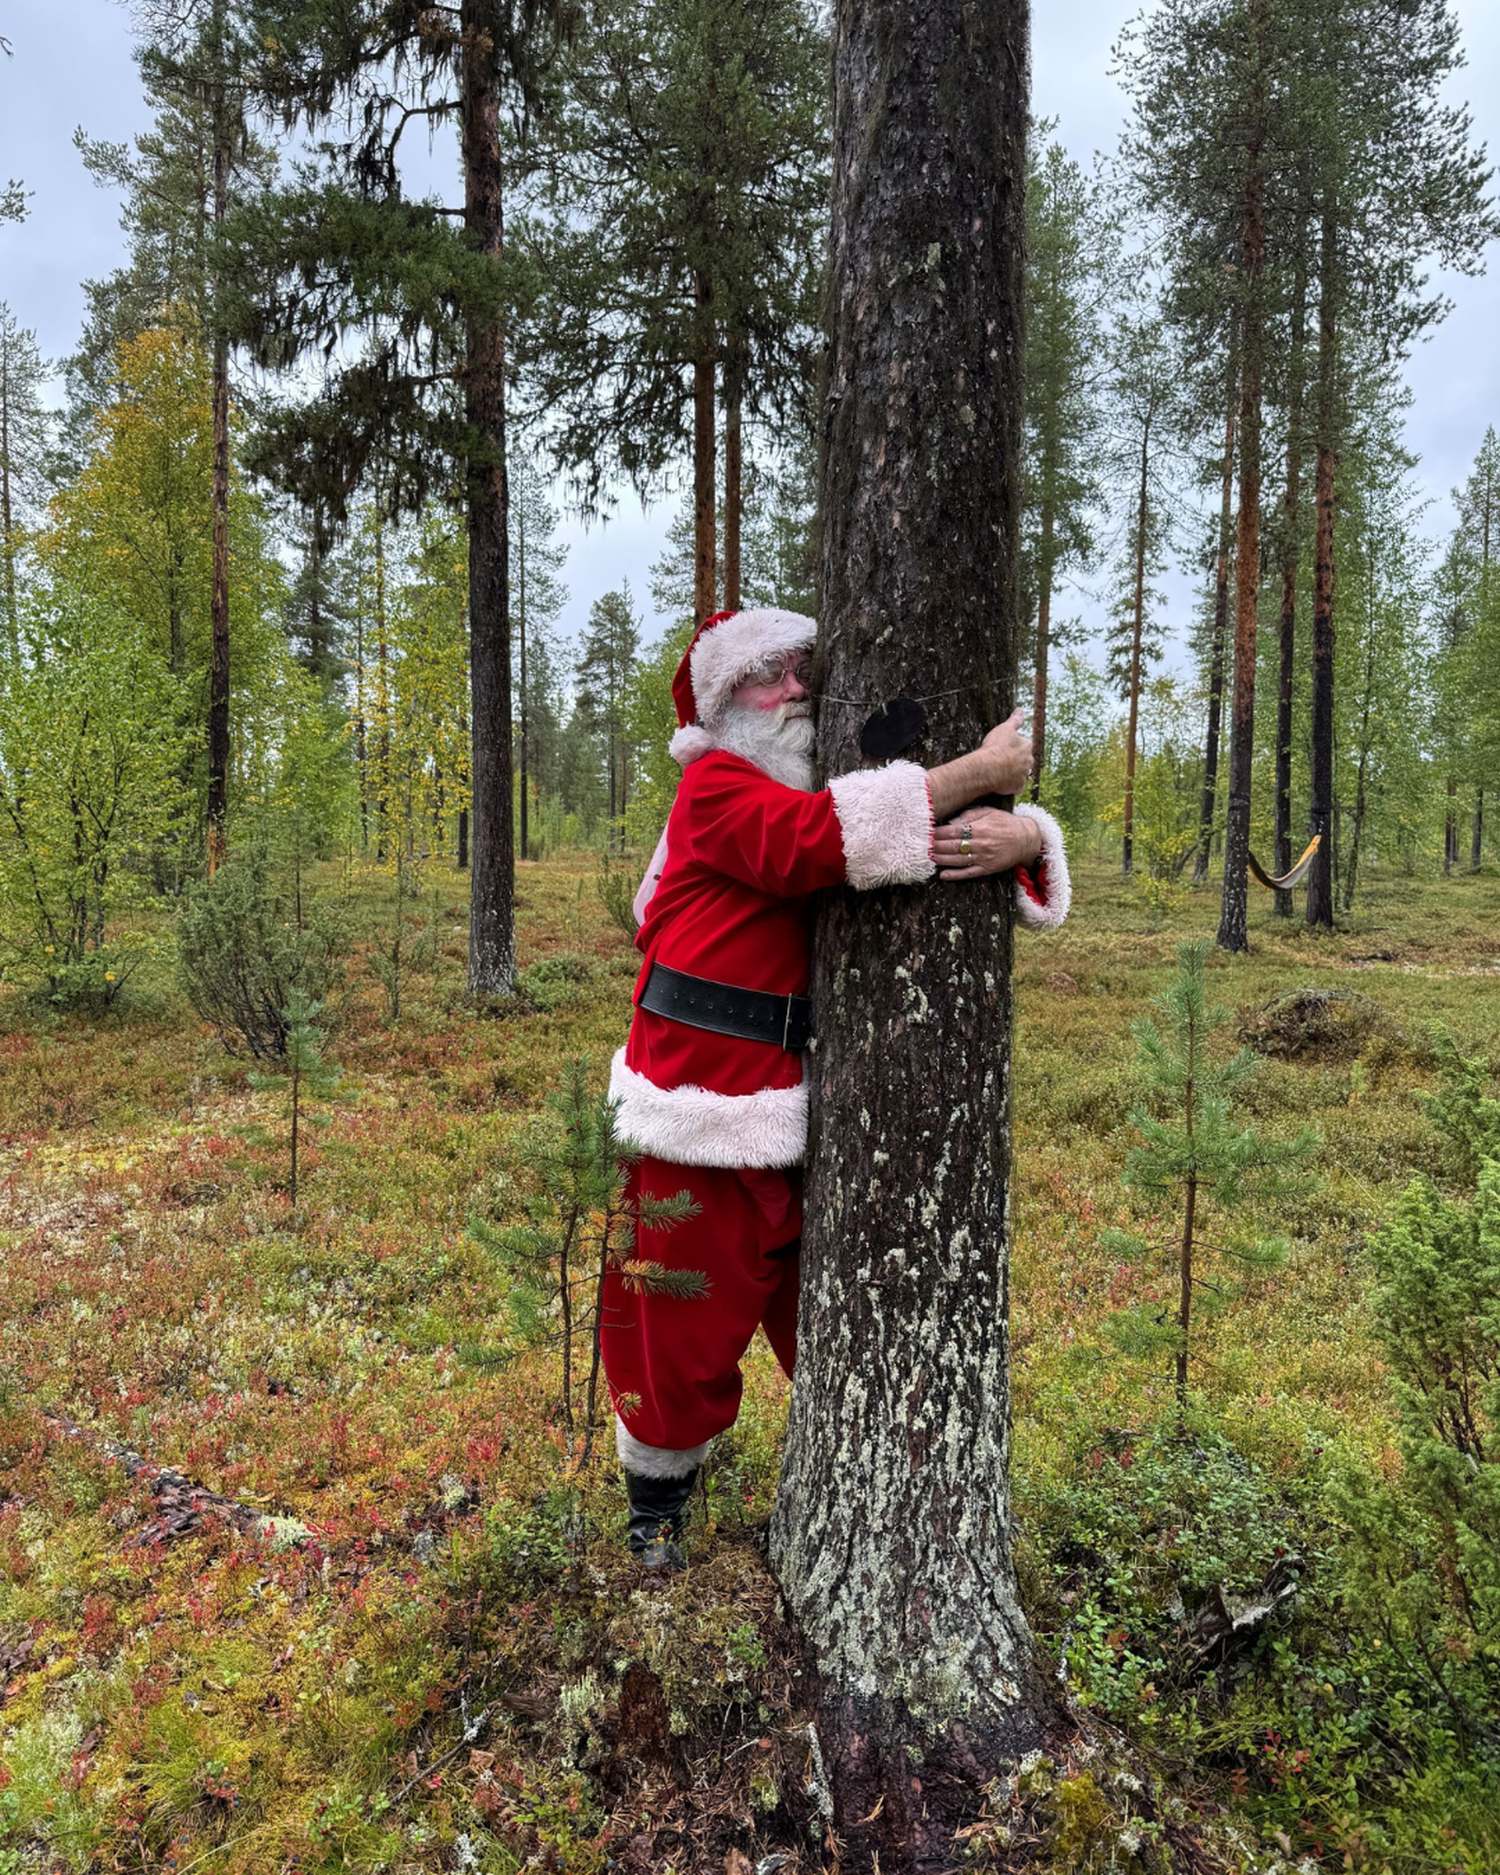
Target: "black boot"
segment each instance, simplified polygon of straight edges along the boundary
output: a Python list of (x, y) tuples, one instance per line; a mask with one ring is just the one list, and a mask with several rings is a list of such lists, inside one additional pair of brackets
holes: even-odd
[(700, 1467), (694, 1466), (690, 1472), (675, 1476), (661, 1477), (647, 1475), (624, 1468), (629, 1506), (629, 1546), (645, 1568), (658, 1572), (683, 1568), (685, 1560), (680, 1544), (685, 1528), (692, 1494)]

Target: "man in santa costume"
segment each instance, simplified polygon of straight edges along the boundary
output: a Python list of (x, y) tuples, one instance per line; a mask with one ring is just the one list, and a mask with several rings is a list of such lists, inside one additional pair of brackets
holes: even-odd
[[(814, 894), (833, 885), (864, 889), (1015, 871), (1017, 911), (1026, 923), (1056, 926), (1066, 915), (1071, 891), (1060, 832), (1052, 817), (1028, 803), (1010, 812), (967, 804), (1022, 788), (1030, 775), (1031, 746), (1014, 714), (969, 754), (930, 770), (905, 759), (844, 774), (815, 790), (810, 665), (816, 623), (793, 612), (767, 607), (713, 615), (698, 629), (673, 681), (679, 726), (670, 750), (685, 769), (667, 826), (635, 901), (641, 966), (628, 1039), (611, 1064), (619, 1136), (641, 1155), (630, 1164), (627, 1200), (637, 1220), (634, 1259), (706, 1276), (705, 1295), (673, 1294), (616, 1268), (607, 1274), (600, 1338), (630, 1502), (630, 1546), (649, 1568), (675, 1567), (691, 1492), (710, 1440), (735, 1421), (741, 1394), (740, 1360), (759, 1325), (789, 1376), (795, 1359), (802, 1171), (809, 1108), (803, 1053), (810, 1039), (809, 974)], [(640, 1200), (666, 1200), (687, 1190), (698, 1212), (668, 1227), (640, 1220)]]

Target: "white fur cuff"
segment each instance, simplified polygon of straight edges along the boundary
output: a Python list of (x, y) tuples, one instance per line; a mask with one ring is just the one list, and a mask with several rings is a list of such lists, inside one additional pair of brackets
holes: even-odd
[(639, 1475), (664, 1478), (685, 1476), (698, 1466), (707, 1454), (709, 1442), (681, 1450), (650, 1446), (636, 1439), (616, 1414), (615, 1422), (617, 1455), (624, 1466)]
[(925, 769), (910, 761), (895, 761), (877, 769), (849, 771), (828, 783), (843, 837), (848, 883), (859, 889), (920, 882), (936, 872), (931, 853), (933, 818)]
[(1020, 803), (1013, 810), (1016, 815), (1036, 821), (1043, 833), (1042, 851), (1033, 876), (1045, 902), (1039, 903), (1031, 897), (1018, 877), (1015, 882), (1014, 894), (1017, 913), (1024, 923), (1037, 928), (1057, 928), (1067, 916), (1071, 902), (1071, 882), (1061, 829), (1053, 816), (1034, 803)]
[(673, 1163), (734, 1169), (784, 1167), (801, 1163), (805, 1154), (808, 1118), (808, 1098), (805, 1082), (789, 1088), (770, 1088), (744, 1095), (725, 1095), (694, 1084), (662, 1089), (626, 1064), (622, 1047), (612, 1059), (609, 1092), (619, 1103), (616, 1125), (619, 1138), (654, 1156)]

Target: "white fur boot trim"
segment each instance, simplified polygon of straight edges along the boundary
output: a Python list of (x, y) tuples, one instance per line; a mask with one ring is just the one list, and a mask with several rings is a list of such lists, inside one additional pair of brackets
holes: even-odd
[(876, 769), (851, 771), (830, 780), (829, 787), (842, 833), (849, 884), (859, 889), (918, 882), (931, 878), (936, 869), (931, 854), (933, 818), (925, 769), (917, 764), (898, 760)]
[(1071, 902), (1071, 882), (1061, 829), (1055, 818), (1045, 810), (1033, 803), (1019, 803), (1013, 810), (1016, 815), (1035, 821), (1042, 830), (1043, 842), (1039, 865), (1042, 876), (1037, 882), (1045, 892), (1046, 900), (1042, 905), (1033, 900), (1017, 878), (1013, 888), (1017, 913), (1024, 924), (1040, 928), (1057, 928), (1067, 916)]
[(628, 1430), (617, 1414), (615, 1424), (617, 1456), (626, 1468), (640, 1475), (655, 1477), (682, 1477), (694, 1470), (703, 1460), (709, 1448), (707, 1441), (695, 1447), (681, 1450), (655, 1447), (639, 1441)]

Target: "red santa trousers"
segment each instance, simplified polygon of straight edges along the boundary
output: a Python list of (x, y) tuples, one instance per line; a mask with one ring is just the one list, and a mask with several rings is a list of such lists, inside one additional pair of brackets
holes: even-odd
[(686, 1189), (700, 1208), (697, 1215), (660, 1230), (637, 1225), (635, 1256), (672, 1268), (702, 1271), (708, 1280), (708, 1294), (690, 1298), (642, 1292), (612, 1267), (606, 1275), (601, 1332), (602, 1362), (616, 1410), (632, 1438), (648, 1446), (684, 1453), (727, 1428), (737, 1417), (742, 1389), (739, 1362), (760, 1325), (786, 1374), (793, 1372), (799, 1283), (802, 1169), (728, 1169), (687, 1166), (644, 1155), (629, 1170), (626, 1196), (634, 1218), (641, 1195), (666, 1199)]

